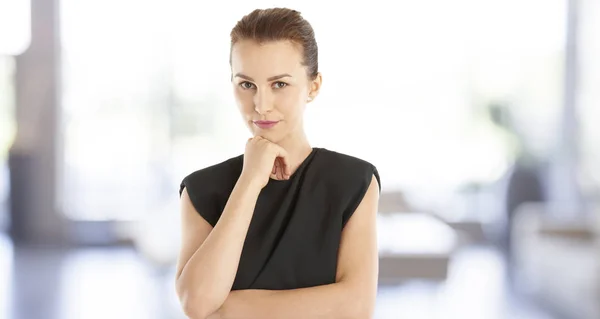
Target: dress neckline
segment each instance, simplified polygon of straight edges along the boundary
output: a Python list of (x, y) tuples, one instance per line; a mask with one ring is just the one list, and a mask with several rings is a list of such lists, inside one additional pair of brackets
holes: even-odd
[(291, 175), (289, 179), (285, 180), (278, 180), (270, 177), (268, 182), (283, 183), (284, 183), (292, 181), (299, 171), (301, 171), (310, 161), (314, 156), (321, 148), (315, 147), (314, 146), (309, 154), (301, 163)]

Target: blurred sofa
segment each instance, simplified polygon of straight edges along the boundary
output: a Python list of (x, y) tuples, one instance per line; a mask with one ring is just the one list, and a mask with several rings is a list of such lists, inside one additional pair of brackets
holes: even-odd
[(519, 291), (534, 297), (538, 301), (566, 318), (581, 319), (600, 319), (600, 204), (578, 218), (561, 217), (557, 209), (540, 203), (528, 203), (520, 206), (517, 210), (511, 227), (512, 245), (511, 259), (514, 271), (513, 280)]

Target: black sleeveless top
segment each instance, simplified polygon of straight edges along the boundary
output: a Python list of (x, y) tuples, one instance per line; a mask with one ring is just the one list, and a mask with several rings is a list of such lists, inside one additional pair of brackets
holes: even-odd
[[(242, 252), (232, 290), (257, 289), (280, 290), (310, 287), (334, 283), (336, 277), (337, 261), (342, 229), (362, 200), (374, 174), (379, 182), (379, 176), (375, 167), (366, 161), (322, 148), (315, 148), (288, 180), (277, 181), (272, 178), (259, 194)], [(243, 165), (243, 154), (218, 164), (194, 172), (184, 178), (180, 186), (179, 195), (186, 188), (193, 206), (202, 217), (214, 227), (217, 223), (232, 190), (241, 173)]]

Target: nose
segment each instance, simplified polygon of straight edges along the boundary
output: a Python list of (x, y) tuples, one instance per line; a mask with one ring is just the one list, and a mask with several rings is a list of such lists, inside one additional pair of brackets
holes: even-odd
[(273, 99), (271, 92), (264, 90), (257, 90), (257, 91), (254, 97), (254, 101), (255, 111), (260, 114), (265, 114), (269, 113), (273, 110), (274, 106)]

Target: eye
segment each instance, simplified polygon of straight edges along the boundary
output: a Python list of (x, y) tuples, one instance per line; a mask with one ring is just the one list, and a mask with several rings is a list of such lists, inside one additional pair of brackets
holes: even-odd
[(276, 88), (279, 89), (283, 88), (287, 86), (287, 83), (283, 82), (276, 82), (272, 85)]
[(244, 81), (239, 84), (242, 89), (250, 89), (254, 88), (254, 84), (251, 83), (247, 81)]

